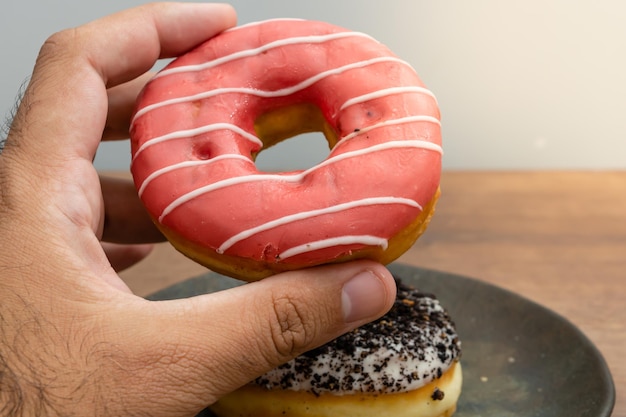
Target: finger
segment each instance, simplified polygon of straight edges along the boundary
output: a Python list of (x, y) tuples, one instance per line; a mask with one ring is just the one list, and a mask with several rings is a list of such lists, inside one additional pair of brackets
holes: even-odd
[(134, 109), (137, 96), (149, 79), (153, 77), (154, 73), (148, 72), (126, 83), (111, 88), (107, 90), (108, 100), (108, 109), (106, 125), (102, 136), (102, 140), (116, 140), (129, 138), (129, 126), (132, 113)]
[[(47, 160), (53, 158), (56, 163), (63, 163), (76, 157), (92, 161), (104, 130), (108, 105), (106, 89), (131, 80), (148, 71), (159, 58), (178, 55), (234, 24), (236, 18), (233, 9), (228, 5), (185, 3), (154, 3), (121, 12), (74, 29), (60, 32), (50, 37), (41, 49), (30, 83), (14, 123), (15, 131), (20, 132), (20, 148), (28, 152), (28, 159)], [(9, 135), (9, 142), (16, 140), (15, 135)]]
[(236, 16), (231, 6), (204, 4), (161, 3), (147, 5), (119, 13), (78, 28), (64, 31), (50, 37), (41, 49), (29, 84), (11, 127), (4, 150), (0, 157), (0, 168), (4, 177), (3, 197), (8, 195), (16, 201), (36, 195), (20, 209), (30, 211), (31, 224), (42, 230), (49, 230), (58, 245), (67, 246), (82, 259), (89, 259), (88, 265), (95, 272), (111, 268), (94, 234), (102, 230), (103, 200), (97, 175), (92, 162), (104, 131), (108, 109), (107, 89), (136, 78), (152, 67), (157, 58), (177, 55), (233, 24)]
[[(112, 86), (133, 79), (150, 69), (157, 59), (177, 56), (226, 29), (235, 25), (236, 17), (234, 9), (226, 4), (192, 3), (153, 3), (113, 15), (93, 22), (85, 27), (85, 31), (93, 46), (87, 53), (94, 65), (108, 85)], [(109, 34), (106, 39), (101, 36), (102, 32)]]
[(142, 260), (151, 253), (153, 246), (148, 244), (140, 245), (124, 245), (102, 242), (102, 246), (109, 261), (113, 269), (117, 272), (121, 271), (130, 267)]
[[(143, 314), (149, 314), (149, 321), (143, 327), (142, 337), (135, 336), (136, 350), (134, 357), (140, 363), (128, 364), (134, 369), (158, 369), (150, 375), (139, 372), (133, 374), (148, 392), (154, 385), (162, 393), (172, 393), (170, 399), (166, 395), (161, 398), (158, 412), (164, 414), (175, 412), (170, 407), (185, 405), (190, 415), (258, 376), (304, 352), (319, 346), (354, 328), (381, 316), (391, 307), (395, 298), (395, 285), (391, 274), (381, 265), (367, 261), (357, 262), (285, 273), (229, 290), (187, 300), (153, 303)], [(157, 410), (145, 410), (146, 414), (157, 415)], [(179, 389), (182, 383), (185, 387), (184, 392)]]
[(139, 199), (135, 186), (131, 180), (101, 176), (101, 186), (104, 204), (104, 221), (102, 233), (102, 240), (108, 242), (132, 244), (160, 242), (165, 240), (164, 236), (158, 230)]

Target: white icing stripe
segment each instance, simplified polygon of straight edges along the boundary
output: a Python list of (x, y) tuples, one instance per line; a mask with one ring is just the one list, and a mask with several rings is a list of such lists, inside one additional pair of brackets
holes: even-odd
[(400, 140), (387, 142), (362, 149), (343, 153), (327, 159), (321, 163), (311, 168), (300, 173), (289, 175), (265, 174), (255, 174), (236, 177), (224, 180), (199, 188), (181, 196), (176, 199), (165, 208), (159, 218), (159, 222), (163, 222), (163, 219), (176, 208), (204, 194), (206, 194), (215, 190), (247, 182), (254, 182), (270, 180), (288, 182), (296, 182), (300, 181), (310, 173), (324, 166), (346, 159), (379, 151), (397, 148), (416, 148), (430, 150), (440, 153), (443, 152), (441, 146), (424, 140)]
[[(301, 173), (303, 177), (307, 175), (311, 172), (327, 165), (349, 158), (360, 156), (379, 151), (398, 148), (417, 148), (435, 151), (439, 153), (443, 152), (441, 146), (434, 144), (434, 143), (422, 140), (396, 140), (382, 143), (361, 149), (342, 153), (332, 157), (332, 152), (330, 157), (319, 164)], [(336, 146), (332, 150), (337, 150)]]
[[(402, 118), (387, 120), (383, 122), (363, 128), (356, 132), (350, 133), (337, 142), (335, 149), (339, 145), (357, 136), (378, 128), (406, 123), (419, 122), (430, 122), (440, 125), (440, 121), (436, 118), (431, 116), (411, 116)], [(158, 170), (149, 175), (139, 188), (139, 196), (141, 196), (143, 191), (150, 181), (159, 176), (172, 171), (190, 166), (206, 164), (226, 157), (234, 159), (242, 159), (248, 161), (252, 161), (248, 158), (238, 154), (229, 154), (208, 160), (200, 161), (191, 161), (180, 163), (167, 167)], [(144, 144), (135, 155), (135, 157), (150, 143), (155, 139), (143, 143)], [(438, 147), (432, 150), (442, 153), (441, 147)], [(178, 132), (172, 132), (171, 135)]]
[(339, 145), (355, 137), (363, 134), (375, 129), (396, 125), (407, 123), (422, 122), (428, 122), (436, 124), (440, 126), (441, 124), (439, 120), (435, 117), (424, 115), (419, 115), (417, 116), (411, 116), (395, 119), (391, 119), (360, 129), (349, 134), (340, 139), (335, 146), (335, 148)]
[(399, 197), (374, 197), (370, 198), (366, 198), (336, 205), (324, 208), (297, 213), (279, 218), (241, 232), (228, 239), (218, 248), (216, 252), (221, 254), (237, 243), (254, 235), (286, 224), (327, 214), (340, 212), (355, 208), (376, 205), (407, 205), (422, 210), (422, 207), (415, 201), (410, 199)]
[(131, 127), (138, 118), (151, 111), (160, 108), (171, 105), (200, 100), (223, 94), (234, 93), (247, 94), (265, 98), (271, 98), (289, 96), (314, 84), (323, 79), (333, 75), (337, 75), (352, 69), (362, 68), (368, 66), (383, 62), (396, 62), (400, 64), (408, 66), (412, 71), (413, 69), (407, 62), (395, 57), (379, 57), (371, 59), (356, 62), (322, 72), (315, 75), (293, 86), (272, 91), (260, 90), (252, 88), (239, 87), (223, 88), (216, 89), (192, 95), (166, 100), (149, 105), (142, 108), (137, 111), (131, 123)]
[(263, 143), (260, 139), (237, 126), (229, 123), (215, 123), (192, 129), (176, 131), (157, 137), (151, 139), (146, 141), (138, 148), (133, 157), (133, 160), (147, 148), (156, 144), (171, 140), (178, 139), (187, 138), (219, 130), (230, 130), (242, 136), (246, 139), (255, 144), (261, 148), (263, 147)]
[(138, 190), (138, 196), (141, 197), (147, 186), (155, 179), (162, 175), (180, 169), (197, 166), (208, 165), (222, 160), (231, 159), (229, 160), (236, 159), (243, 160), (249, 162), (253, 162), (248, 158), (239, 154), (225, 154), (206, 160), (194, 160), (182, 162), (165, 167), (155, 171), (144, 180)]
[[(167, 173), (179, 169), (199, 165), (203, 165), (226, 158), (235, 159), (240, 159), (252, 162), (249, 158), (238, 154), (226, 154), (209, 160), (197, 161), (188, 161), (180, 163), (157, 170), (148, 176), (141, 185), (139, 189), (140, 198), (145, 188), (151, 181), (160, 176)], [(428, 122), (440, 125), (439, 119), (431, 116), (410, 116), (397, 119), (387, 120), (364, 128), (345, 136), (337, 143), (335, 147), (340, 144), (357, 136), (375, 129), (406, 123), (419, 122)], [(442, 153), (441, 148), (435, 149), (435, 151)]]
[(407, 86), (403, 87), (394, 87), (380, 90), (369, 93), (347, 100), (339, 109), (339, 111), (343, 110), (348, 107), (356, 104), (379, 98), (397, 94), (412, 93), (417, 93), (427, 95), (436, 101), (435, 95), (429, 90), (423, 87), (415, 86)]
[(204, 186), (180, 196), (167, 206), (163, 211), (158, 220), (162, 223), (164, 218), (175, 209), (180, 206), (200, 196), (219, 189), (239, 184), (271, 180), (290, 182), (290, 178), (276, 174), (257, 174), (255, 175), (246, 175), (223, 180)]
[(291, 248), (279, 254), (279, 259), (284, 259), (305, 253), (339, 245), (362, 244), (370, 246), (380, 246), (383, 250), (387, 250), (388, 244), (387, 239), (369, 235), (348, 235), (311, 242)]
[(262, 25), (262, 24), (267, 23), (271, 23), (285, 21), (303, 21), (306, 19), (296, 18), (272, 18), (274, 19), (270, 19), (259, 21), (250, 22), (242, 25), (233, 27), (226, 30), (223, 32), (231, 32), (244, 28)]
[(373, 40), (370, 36), (359, 32), (340, 32), (324, 35), (315, 35), (287, 38), (271, 42), (256, 48), (239, 51), (201, 64), (181, 66), (163, 70), (156, 74), (153, 79), (179, 73), (190, 72), (197, 72), (209, 69), (236, 60), (259, 55), (269, 50), (290, 45), (305, 44), (317, 44), (339, 39), (351, 37), (362, 37)]

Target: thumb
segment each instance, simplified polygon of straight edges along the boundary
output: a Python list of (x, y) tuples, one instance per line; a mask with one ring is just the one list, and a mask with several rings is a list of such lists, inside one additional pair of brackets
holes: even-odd
[[(349, 263), (289, 272), (228, 290), (189, 299), (152, 303), (160, 309), (157, 317), (151, 312), (149, 332), (142, 341), (136, 339), (139, 347), (158, 351), (144, 352), (139, 356), (152, 362), (143, 364), (139, 368), (153, 371), (142, 375), (135, 372), (131, 377), (139, 380), (129, 386), (142, 386), (145, 393), (146, 384), (154, 384), (160, 394), (158, 408), (151, 416), (181, 411), (182, 406), (192, 415), (223, 396), (279, 365), (340, 335), (381, 316), (391, 307), (395, 298), (395, 284), (389, 271), (379, 264), (367, 261)], [(170, 396), (170, 411), (165, 407), (163, 393)], [(164, 372), (154, 372), (156, 367), (162, 367)]]

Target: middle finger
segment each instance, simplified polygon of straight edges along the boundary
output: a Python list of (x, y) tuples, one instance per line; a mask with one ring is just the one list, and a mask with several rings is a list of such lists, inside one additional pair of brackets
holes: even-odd
[(147, 72), (131, 81), (108, 89), (107, 91), (108, 99), (108, 110), (106, 123), (103, 133), (102, 140), (120, 140), (129, 138), (129, 129), (131, 116), (135, 105), (136, 99), (141, 90), (147, 82), (155, 74), (151, 72)]

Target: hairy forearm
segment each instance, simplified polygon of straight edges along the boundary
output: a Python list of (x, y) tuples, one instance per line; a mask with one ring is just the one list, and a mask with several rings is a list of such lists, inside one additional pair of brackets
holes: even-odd
[[(0, 309), (0, 417), (9, 416), (57, 416), (92, 415), (95, 399), (93, 392), (95, 378), (93, 373), (97, 367), (93, 362), (94, 357), (85, 354), (86, 343), (77, 343), (50, 323), (39, 311), (27, 304), (20, 305), (13, 302), (11, 310)], [(6, 297), (14, 301), (15, 297)]]
[[(0, 354), (0, 416), (19, 416), (24, 415), (23, 400), (23, 394), (17, 382), (16, 376), (1, 353)], [(0, 353), (2, 351), (2, 347), (0, 347)]]
[(13, 371), (5, 359), (0, 359), (0, 417), (20, 417), (25, 416), (57, 417), (69, 415), (56, 409), (54, 402), (46, 388), (46, 386), (35, 380), (27, 380)]
[(19, 375), (15, 368), (18, 361), (12, 347), (10, 347), (5, 336), (9, 333), (6, 328), (6, 323), (1, 315), (0, 318), (0, 417), (11, 416), (46, 415), (43, 405), (43, 392), (35, 393), (38, 390), (33, 387), (27, 387), (24, 385), (32, 385), (32, 380), (30, 384), (26, 384), (26, 380)]
[(48, 392), (44, 386), (33, 381), (25, 381), (12, 370), (5, 361), (0, 366), (0, 417), (20, 417), (25, 416), (57, 417), (65, 414), (55, 409), (54, 405), (48, 396)]

